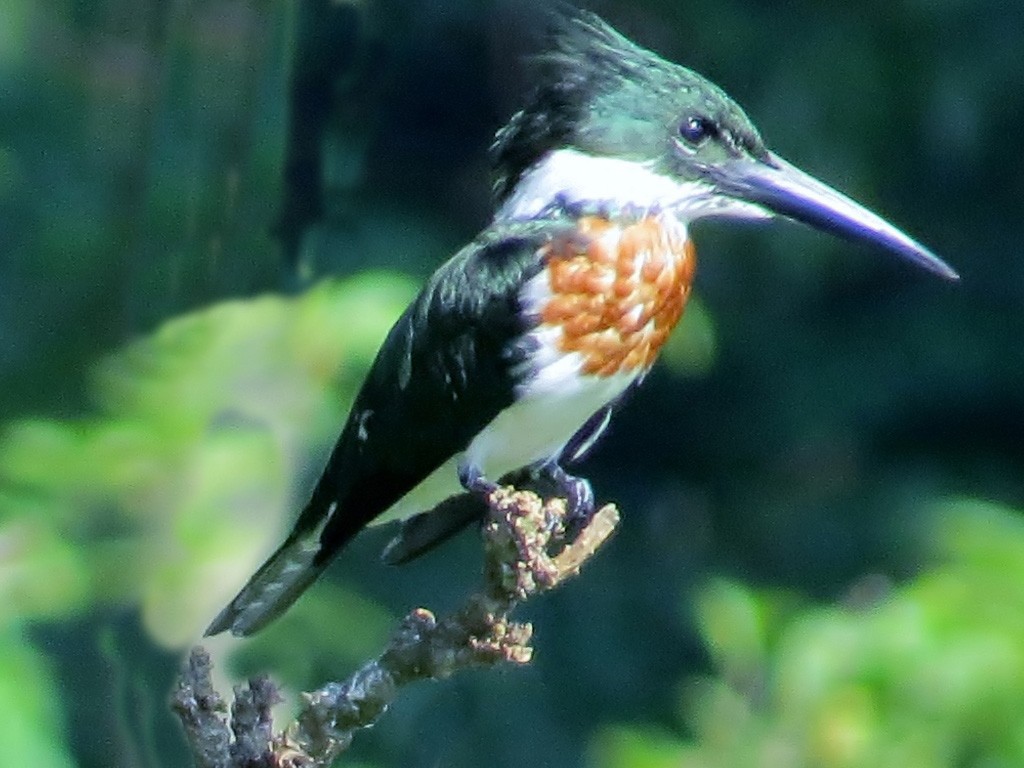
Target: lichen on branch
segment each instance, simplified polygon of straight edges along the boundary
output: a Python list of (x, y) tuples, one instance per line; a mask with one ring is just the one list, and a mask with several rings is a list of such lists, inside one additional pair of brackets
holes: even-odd
[(297, 720), (275, 735), (270, 717), (270, 707), (279, 700), (276, 687), (266, 678), (256, 678), (235, 689), (230, 719), (225, 718), (226, 704), (210, 683), (210, 659), (204, 648), (193, 648), (171, 702), (182, 723), (198, 768), (318, 768), (329, 766), (350, 745), (356, 732), (377, 722), (404, 685), (421, 680), (443, 680), (461, 669), (505, 663), (528, 664), (532, 657), (533, 626), (509, 618), (516, 605), (575, 576), (614, 531), (620, 517), (612, 504), (599, 509), (577, 533), (567, 524), (566, 503), (561, 498), (544, 501), (532, 492), (502, 487), (491, 494), (482, 531), (485, 555), (482, 586), (454, 613), (440, 620), (423, 607), (413, 610), (401, 622), (381, 655), (359, 668), (345, 682), (332, 682), (303, 695)]

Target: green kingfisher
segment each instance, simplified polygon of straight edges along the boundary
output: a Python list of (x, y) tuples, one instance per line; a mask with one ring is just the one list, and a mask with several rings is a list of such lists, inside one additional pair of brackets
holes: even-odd
[(873, 244), (950, 280), (958, 275), (935, 255), (884, 220), (770, 152), (753, 124), (731, 97), (703, 77), (632, 43), (591, 13), (574, 12), (561, 21), (550, 50), (539, 59), (538, 82), (526, 104), (497, 134), (492, 149), (496, 214), (484, 231), (437, 270), (390, 330), (355, 401), (325, 469), (290, 534), (206, 631), (250, 635), (280, 615), (320, 574), (351, 538), (372, 522), (403, 521), (384, 558), (402, 563), (440, 542), (481, 514), (487, 494), (515, 472), (547, 484), (567, 499), (572, 519), (585, 520), (595, 507), (591, 486), (565, 470), (594, 444), (625, 394), (643, 380), (683, 311), (695, 276), (696, 254), (688, 226), (701, 218), (759, 219), (785, 217), (846, 238)]

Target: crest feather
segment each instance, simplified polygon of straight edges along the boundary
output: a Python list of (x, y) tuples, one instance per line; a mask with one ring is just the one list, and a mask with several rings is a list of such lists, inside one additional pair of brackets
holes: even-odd
[(490, 151), (495, 176), (494, 193), (497, 205), (503, 202), (526, 170), (547, 152), (572, 144), (576, 127), (584, 121), (587, 111), (600, 96), (629, 83), (652, 94), (671, 84), (674, 88), (687, 87), (679, 78), (688, 71), (663, 59), (629, 40), (595, 14), (579, 9), (561, 7), (549, 14), (549, 25), (545, 51), (533, 57), (536, 85), (523, 108), (497, 134)]

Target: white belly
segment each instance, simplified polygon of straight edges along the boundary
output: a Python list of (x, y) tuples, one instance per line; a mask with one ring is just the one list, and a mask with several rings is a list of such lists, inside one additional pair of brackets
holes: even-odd
[(464, 461), (481, 467), (487, 479), (496, 481), (506, 473), (558, 455), (569, 440), (591, 415), (622, 393), (636, 377), (636, 373), (620, 373), (607, 377), (580, 375), (572, 355), (567, 355), (559, 366), (563, 375), (556, 376), (547, 368), (523, 390), (518, 400), (492, 420), (470, 444), (465, 452), (455, 455), (372, 523), (377, 524), (408, 517), (432, 508), (447, 498), (463, 491), (458, 476), (458, 468)]

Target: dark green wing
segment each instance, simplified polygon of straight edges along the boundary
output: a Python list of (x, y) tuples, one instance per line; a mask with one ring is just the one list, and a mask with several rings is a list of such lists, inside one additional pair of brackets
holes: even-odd
[(539, 248), (571, 227), (563, 220), (513, 223), (491, 227), (441, 267), (390, 331), (352, 407), (345, 426), (324, 471), (291, 534), (208, 629), (207, 635), (229, 629), (236, 634), (251, 634), (278, 616), (314, 581), (327, 564), (358, 531), (398, 501), (471, 441), (497, 414), (512, 403), (515, 384), (513, 373), (528, 351), (515, 343), (529, 327), (519, 307), (519, 289), (542, 268)]

